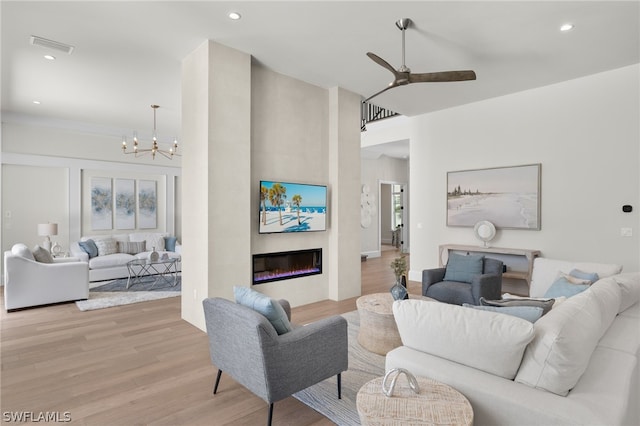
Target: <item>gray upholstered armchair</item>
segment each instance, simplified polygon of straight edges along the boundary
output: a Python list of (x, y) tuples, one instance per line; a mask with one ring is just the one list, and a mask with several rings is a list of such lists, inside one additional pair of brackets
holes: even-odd
[[(266, 317), (249, 308), (221, 298), (210, 298), (203, 301), (206, 324), (209, 340), (211, 361), (218, 369), (213, 391), (215, 395), (223, 371), (269, 404), (267, 425), (271, 424), (274, 403), (310, 386), (337, 374), (338, 398), (341, 398), (341, 372), (346, 371), (348, 367), (347, 321), (341, 316), (329, 317), (301, 327), (294, 327), (292, 331), (279, 335)], [(290, 319), (290, 305), (286, 300), (279, 300), (281, 304)]]
[[(499, 260), (480, 256), (464, 256), (452, 253), (446, 268), (440, 268), (423, 270), (422, 277), (422, 295), (447, 303), (461, 305), (465, 303), (476, 305), (480, 305), (480, 298), (483, 297), (488, 300), (501, 299), (503, 262)], [(479, 268), (472, 272), (464, 271), (471, 261), (475, 261)], [(463, 262), (462, 266), (457, 262)]]

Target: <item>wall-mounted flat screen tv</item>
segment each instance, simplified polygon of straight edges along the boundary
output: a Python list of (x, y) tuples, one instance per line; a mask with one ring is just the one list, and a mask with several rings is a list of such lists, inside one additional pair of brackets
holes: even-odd
[(326, 231), (327, 199), (327, 187), (323, 185), (305, 184), (262, 180), (260, 184), (259, 233), (276, 233), (322, 231)]

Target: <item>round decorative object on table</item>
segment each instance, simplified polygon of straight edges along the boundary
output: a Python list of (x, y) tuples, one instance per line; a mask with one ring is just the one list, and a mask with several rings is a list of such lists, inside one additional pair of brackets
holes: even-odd
[(61, 256), (62, 252), (62, 247), (56, 242), (52, 244), (51, 251), (51, 252), (54, 257), (58, 257)]
[(153, 262), (157, 262), (159, 259), (159, 254), (155, 249), (153, 246), (152, 251), (149, 255), (149, 260)]
[[(356, 301), (357, 309), (359, 314), (360, 326), (357, 340), (359, 344), (367, 350), (376, 354), (385, 355), (389, 351), (402, 345), (402, 343), (393, 314), (392, 307), (394, 300), (391, 293), (376, 293), (359, 297)], [(419, 299), (427, 301), (432, 301), (435, 299), (417, 295), (409, 295), (409, 299)]]
[(488, 243), (495, 238), (496, 233), (496, 229), (493, 223), (485, 220), (476, 223), (474, 227), (474, 233), (478, 239), (484, 242), (484, 246), (488, 248)]
[(358, 392), (356, 403), (362, 425), (400, 425), (404, 424), (417, 425), (473, 425), (473, 410), (471, 405), (464, 395), (446, 384), (422, 377), (416, 377), (419, 391), (415, 392), (410, 386), (406, 378), (398, 382), (391, 397), (386, 397), (382, 391), (383, 376), (367, 382)]

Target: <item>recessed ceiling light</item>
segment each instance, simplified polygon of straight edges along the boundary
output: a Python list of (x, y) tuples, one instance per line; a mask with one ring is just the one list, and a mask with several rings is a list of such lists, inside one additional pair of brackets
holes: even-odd
[(560, 28), (561, 31), (566, 32), (572, 30), (574, 27), (574, 25), (570, 23), (565, 23), (567, 24), (563, 24)]
[(241, 19), (241, 15), (237, 12), (230, 12), (228, 15), (229, 18), (233, 20), (237, 20)]
[(48, 60), (52, 60), (50, 61), (56, 60), (56, 57), (52, 55), (44, 55), (44, 58)]
[(41, 102), (37, 100), (33, 100), (33, 104), (40, 105), (41, 103)]

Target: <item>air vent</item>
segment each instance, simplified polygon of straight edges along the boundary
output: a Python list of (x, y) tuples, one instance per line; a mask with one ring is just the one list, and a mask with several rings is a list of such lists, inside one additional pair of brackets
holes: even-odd
[(74, 50), (74, 46), (69, 45), (59, 42), (32, 35), (30, 38), (30, 43), (33, 45), (39, 46), (67, 53), (67, 54), (71, 54)]

